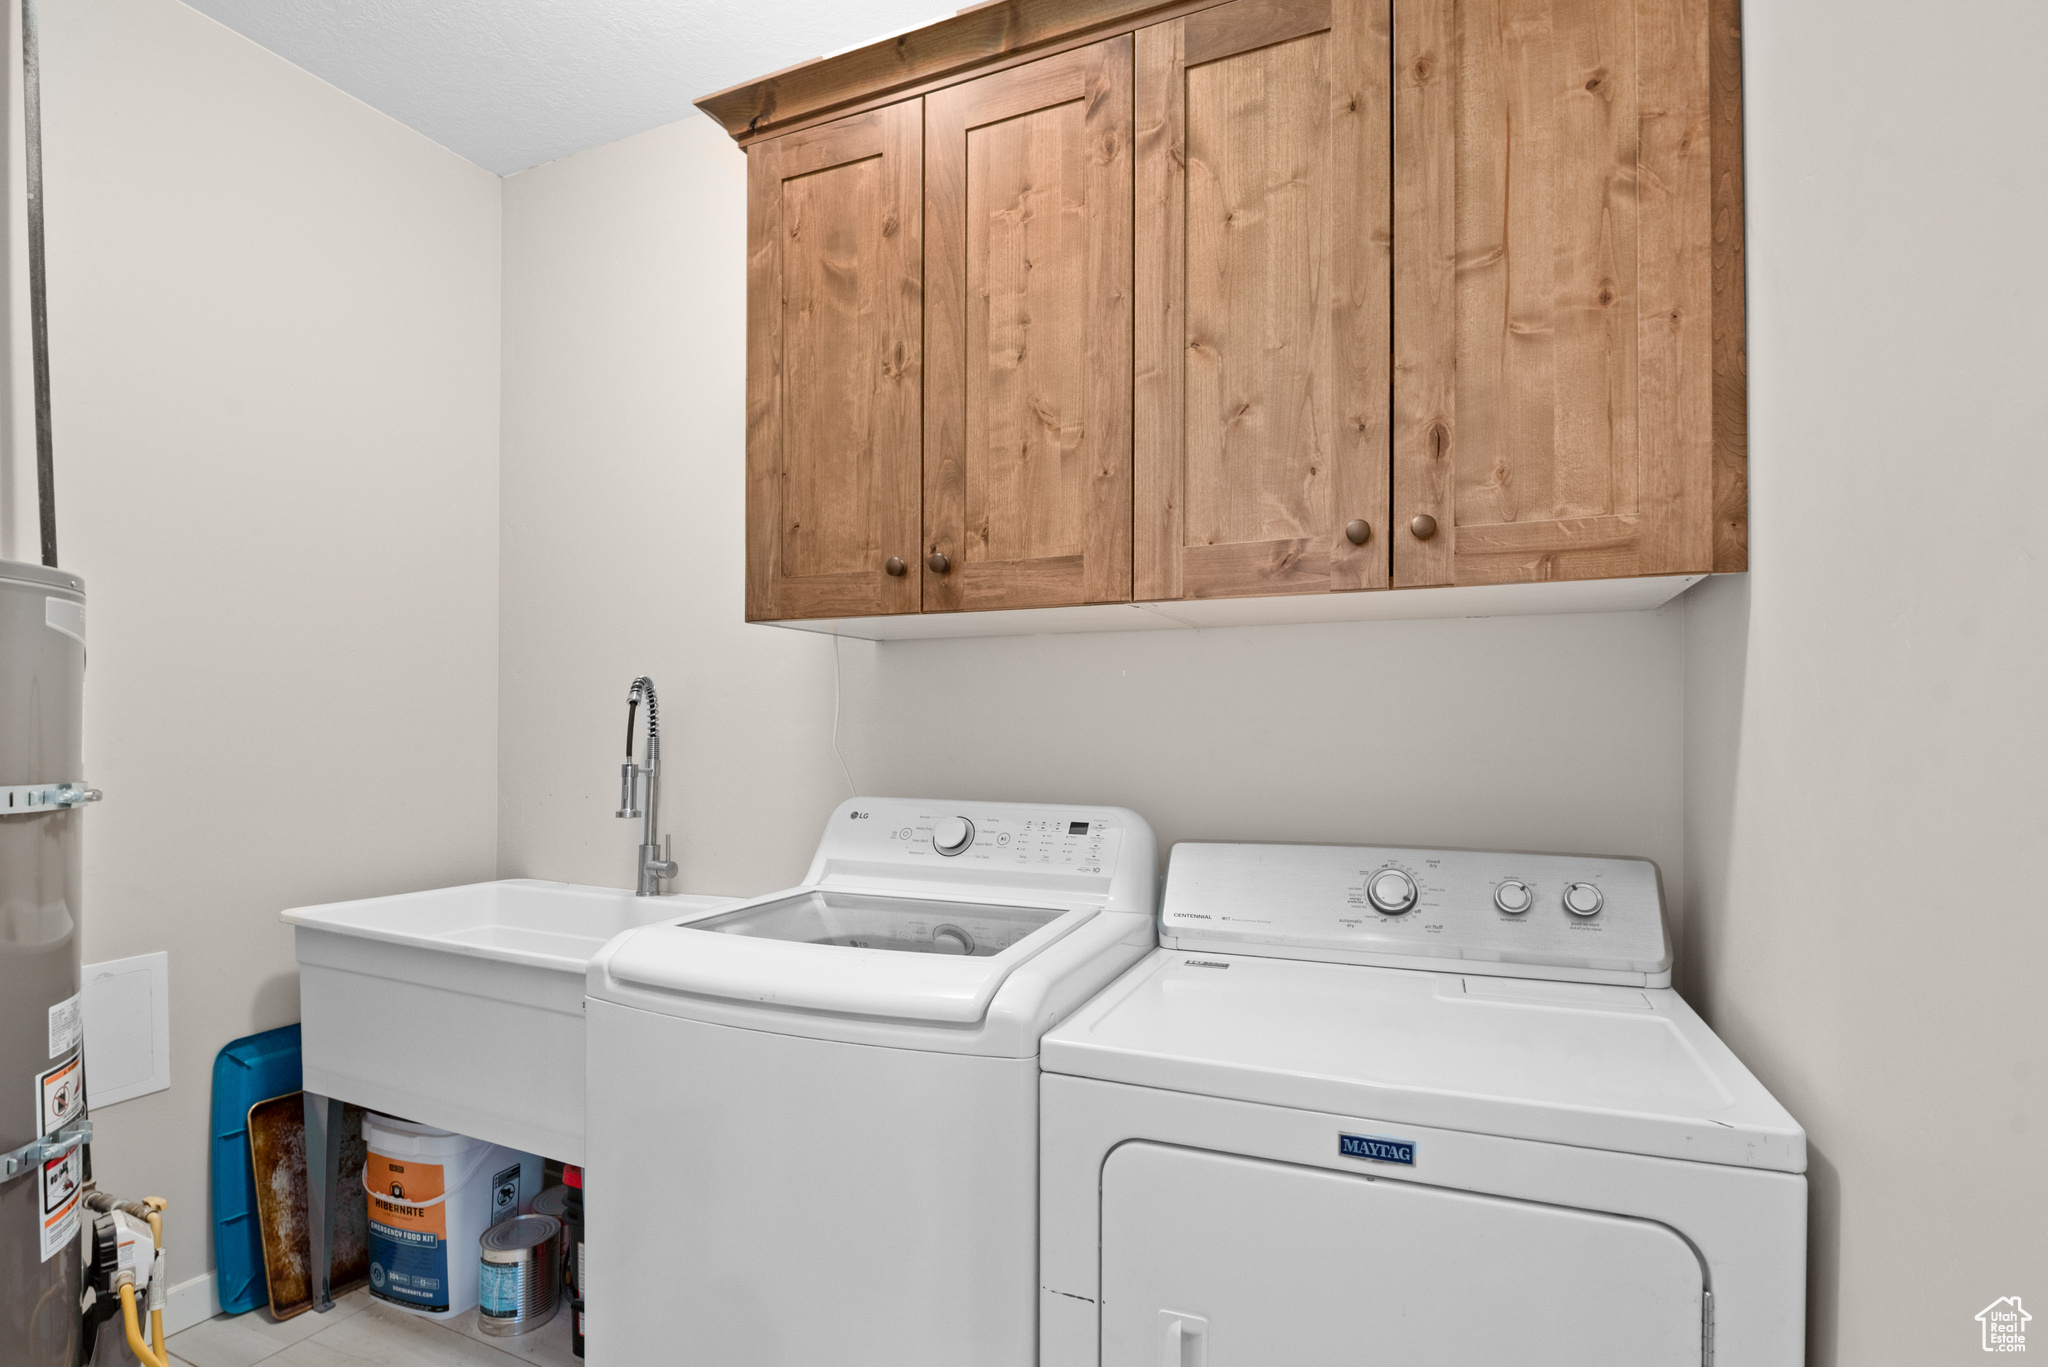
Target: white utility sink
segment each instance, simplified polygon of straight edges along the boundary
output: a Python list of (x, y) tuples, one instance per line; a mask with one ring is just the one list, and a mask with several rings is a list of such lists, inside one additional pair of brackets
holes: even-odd
[(586, 965), (609, 940), (623, 931), (729, 904), (733, 900), (692, 895), (640, 898), (625, 890), (530, 880), (508, 880), (287, 910), (300, 966), (304, 1087), (309, 1092), (577, 1164), (583, 1161), (584, 1067), (583, 1000)]

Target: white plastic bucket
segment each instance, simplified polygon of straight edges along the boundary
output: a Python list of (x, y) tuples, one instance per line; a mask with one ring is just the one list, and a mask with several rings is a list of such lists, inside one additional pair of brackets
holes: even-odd
[(365, 1114), (362, 1131), (368, 1150), (363, 1179), (368, 1205), (371, 1294), (384, 1301), (428, 1318), (452, 1319), (478, 1303), (478, 1238), (498, 1220), (527, 1212), (543, 1181), (543, 1162), (539, 1157), (416, 1123), (377, 1114)]

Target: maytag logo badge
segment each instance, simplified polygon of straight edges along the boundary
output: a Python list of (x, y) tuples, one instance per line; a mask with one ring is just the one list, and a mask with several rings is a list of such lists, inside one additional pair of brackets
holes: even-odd
[(1409, 1140), (1376, 1136), (1364, 1136), (1339, 1133), (1339, 1156), (1379, 1162), (1413, 1166), (1415, 1161), (1415, 1143)]

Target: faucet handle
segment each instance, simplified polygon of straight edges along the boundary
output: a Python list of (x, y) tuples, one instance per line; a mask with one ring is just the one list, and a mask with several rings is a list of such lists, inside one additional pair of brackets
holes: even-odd
[[(676, 878), (680, 866), (672, 859), (672, 836), (662, 836), (661, 857), (657, 858), (653, 857), (651, 851), (647, 863), (647, 870), (657, 882)], [(654, 891), (659, 892), (658, 886)]]
[(634, 791), (637, 766), (629, 759), (621, 765), (621, 797), (620, 808), (615, 815), (620, 818), (639, 818), (642, 814), (634, 804)]

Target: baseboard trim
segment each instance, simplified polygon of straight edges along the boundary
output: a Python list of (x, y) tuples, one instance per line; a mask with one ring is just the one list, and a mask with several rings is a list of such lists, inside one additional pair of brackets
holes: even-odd
[(166, 1335), (174, 1334), (222, 1313), (217, 1294), (217, 1280), (214, 1272), (209, 1272), (170, 1287), (166, 1295), (164, 1316)]

